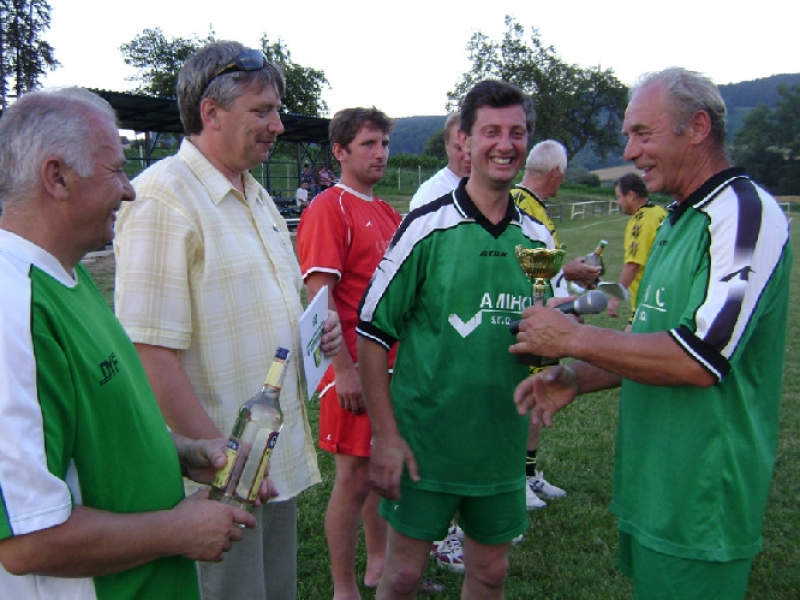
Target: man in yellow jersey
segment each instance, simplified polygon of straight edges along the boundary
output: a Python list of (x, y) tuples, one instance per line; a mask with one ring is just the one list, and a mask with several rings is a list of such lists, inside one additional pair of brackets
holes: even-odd
[[(626, 227), (624, 242), (624, 264), (618, 282), (627, 288), (630, 294), (631, 314), (635, 313), (637, 302), (637, 293), (642, 274), (658, 229), (667, 214), (666, 209), (650, 202), (646, 185), (637, 173), (629, 173), (615, 181), (615, 193), (621, 212), (632, 216)], [(614, 297), (609, 297), (608, 314), (615, 318), (619, 316), (617, 310), (620, 300)]]

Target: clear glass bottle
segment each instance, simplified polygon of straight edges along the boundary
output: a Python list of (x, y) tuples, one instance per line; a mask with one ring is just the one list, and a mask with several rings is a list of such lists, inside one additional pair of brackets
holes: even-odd
[(600, 266), (600, 271), (597, 279), (604, 274), (604, 263), (602, 258), (602, 254), (608, 242), (603, 239), (595, 250), (587, 255), (585, 258), (585, 264), (591, 266)]
[(261, 391), (241, 406), (237, 420), (227, 446), (227, 464), (218, 471), (209, 494), (210, 498), (248, 510), (252, 509), (283, 423), (283, 417), (279, 402), (279, 398), (288, 363), (289, 350), (279, 347), (276, 351), (275, 356)]

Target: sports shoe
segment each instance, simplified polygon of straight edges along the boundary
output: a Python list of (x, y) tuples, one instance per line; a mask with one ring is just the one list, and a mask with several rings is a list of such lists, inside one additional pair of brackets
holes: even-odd
[(514, 547), (518, 545), (522, 542), (524, 538), (524, 534), (520, 534), (520, 535), (516, 537), (511, 540), (511, 546)]
[[(546, 502), (540, 499), (537, 495), (533, 490), (530, 484), (526, 485), (526, 506), (527, 510), (539, 509), (547, 506)], [(529, 483), (532, 478), (533, 477), (527, 477)]]
[(432, 543), (431, 557), (434, 558), (439, 566), (457, 572), (464, 572), (463, 555), (463, 550), (461, 542), (459, 538), (460, 528), (454, 525), (449, 528), (448, 533), (444, 540)]
[(527, 477), (527, 482), (530, 489), (538, 495), (541, 495), (547, 498), (558, 498), (565, 497), (567, 494), (565, 490), (551, 484), (544, 479), (543, 472), (536, 470), (533, 477)]

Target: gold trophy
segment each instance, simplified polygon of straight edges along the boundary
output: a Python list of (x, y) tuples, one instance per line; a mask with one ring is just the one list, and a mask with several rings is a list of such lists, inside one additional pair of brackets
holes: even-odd
[[(547, 281), (551, 279), (560, 271), (564, 257), (566, 253), (563, 248), (551, 249), (540, 248), (534, 249), (525, 248), (521, 245), (516, 245), (515, 254), (521, 269), (532, 282), (532, 304), (544, 304), (547, 298)], [(518, 355), (517, 359), (519, 363), (540, 368), (557, 364), (559, 359), (529, 355)], [(518, 332), (518, 322), (516, 328)]]

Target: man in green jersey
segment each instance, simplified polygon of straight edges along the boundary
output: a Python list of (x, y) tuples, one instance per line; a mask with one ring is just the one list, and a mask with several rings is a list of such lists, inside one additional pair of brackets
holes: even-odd
[(85, 254), (112, 241), (115, 215), (121, 203), (136, 197), (123, 169), (125, 163), (115, 113), (103, 99), (77, 88), (27, 94), (5, 111), (0, 122), (0, 302), (0, 558), (0, 587), (3, 597), (26, 599), (97, 598), (118, 599), (164, 598), (193, 600), (199, 597), (195, 560), (218, 562), (243, 534), (240, 526), (255, 527), (255, 519), (243, 510), (208, 500), (204, 492), (184, 499), (181, 474), (208, 482), (224, 463), (224, 439), (197, 441), (169, 434), (135, 349), (81, 262)]
[[(462, 100), (459, 144), (471, 154), (471, 175), (454, 190), (410, 213), (400, 226), (365, 293), (359, 312), (359, 359), (361, 382), (374, 435), (369, 478), (383, 499), (380, 511), (390, 526), (384, 571), (376, 594), (379, 599), (414, 598), (432, 543), (443, 538), (456, 511), (463, 532), (464, 598), (502, 598), (510, 543), (527, 528), (524, 461), (528, 421), (516, 413), (512, 398), (515, 385), (525, 377), (529, 369), (506, 352), (509, 339), (508, 325), (530, 301), (531, 286), (516, 260), (514, 247), (553, 248), (554, 240), (546, 227), (514, 206), (509, 190), (525, 159), (528, 137), (533, 128), (533, 109), (528, 98), (516, 87), (496, 80), (478, 83)], [(386, 354), (394, 341), (400, 341), (390, 391)]]
[(644, 76), (633, 92), (622, 127), (628, 140), (624, 155), (641, 171), (648, 190), (671, 195), (675, 199), (656, 236), (640, 286), (638, 305), (630, 333), (584, 326), (553, 310), (535, 306), (527, 310), (513, 351), (579, 359), (524, 381), (514, 395), (521, 411), (534, 406), (534, 418), (551, 425), (552, 415), (581, 394), (621, 385), (611, 511), (617, 515), (620, 538), (618, 565), (633, 578), (634, 598), (727, 599), (744, 597), (751, 565), (762, 544), (761, 530), (768, 490), (775, 461), (792, 249), (786, 218), (774, 199), (741, 170), (731, 166), (725, 150), (725, 107), (716, 85), (698, 73), (673, 68)]

